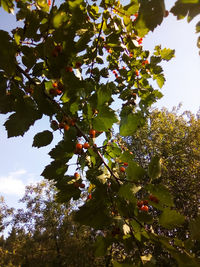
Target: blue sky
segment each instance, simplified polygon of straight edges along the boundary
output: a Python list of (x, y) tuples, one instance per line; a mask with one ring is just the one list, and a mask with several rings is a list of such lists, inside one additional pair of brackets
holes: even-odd
[[(164, 72), (166, 77), (166, 82), (162, 90), (164, 97), (155, 105), (160, 108), (164, 106), (170, 109), (182, 102), (183, 106), (181, 111), (189, 110), (196, 114), (200, 105), (199, 101), (200, 97), (200, 77), (199, 73), (200, 67), (200, 60), (199, 51), (196, 45), (198, 35), (195, 34), (195, 24), (199, 21), (196, 19), (189, 24), (184, 20), (178, 21), (170, 14), (164, 21), (154, 32), (149, 34), (144, 40), (144, 48), (152, 50), (156, 45), (161, 44), (162, 48), (167, 47), (176, 50), (176, 57), (163, 65)], [(0, 157), (1, 161), (0, 180), (0, 195), (4, 196), (7, 203), (11, 206), (17, 206), (17, 201), (23, 194), (25, 185), (41, 180), (40, 174), (45, 166), (51, 161), (47, 154), (50, 149), (50, 146), (40, 149), (32, 148), (32, 143), (33, 137), (36, 133), (47, 129), (49, 123), (46, 118), (42, 121), (36, 123), (34, 127), (23, 137), (20, 137), (7, 139), (7, 134), (3, 126), (6, 116), (0, 114)], [(15, 17), (4, 12), (0, 8), (0, 29), (9, 30), (16, 26)], [(169, 9), (172, 4), (168, 3), (166, 8)]]

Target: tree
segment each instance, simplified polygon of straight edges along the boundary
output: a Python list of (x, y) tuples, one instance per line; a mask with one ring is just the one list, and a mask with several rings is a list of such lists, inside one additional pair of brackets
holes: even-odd
[[(50, 144), (53, 139), (53, 131), (59, 130), (62, 134), (60, 142), (48, 153), (53, 160), (44, 170), (41, 176), (54, 182), (58, 190), (57, 200), (64, 203), (81, 199), (87, 193), (82, 205), (73, 217), (80, 223), (105, 232), (105, 236), (97, 240), (97, 255), (108, 254), (109, 260), (106, 265), (121, 266), (122, 263), (138, 266), (149, 264), (157, 264), (157, 258), (148, 253), (148, 247), (163, 247), (180, 266), (199, 266), (199, 262), (188, 247), (178, 239), (174, 245), (173, 239), (151, 231), (150, 225), (157, 221), (162, 227), (172, 229), (181, 226), (185, 220), (184, 216), (173, 209), (173, 200), (166, 186), (162, 185), (156, 187), (155, 183), (160, 176), (158, 158), (153, 157), (150, 162), (148, 172), (134, 161), (134, 157), (128, 151), (124, 151), (112, 140), (112, 128), (115, 123), (119, 123), (120, 135), (129, 137), (140, 127), (144, 125), (151, 105), (162, 96), (160, 91), (152, 87), (151, 81), (155, 80), (161, 89), (165, 80), (160, 63), (164, 60), (168, 61), (175, 55), (173, 50), (156, 46), (153, 54), (142, 49), (142, 37), (159, 25), (167, 14), (163, 0), (143, 1), (132, 0), (128, 5), (115, 0), (91, 1), (77, 0), (64, 2), (59, 6), (54, 5), (56, 1), (24, 0), (17, 2), (17, 19), (23, 21), (23, 26), (13, 30), (11, 35), (1, 29), (0, 36), (2, 41), (0, 45), (0, 79), (1, 83), (0, 112), (4, 114), (12, 113), (4, 124), (9, 137), (23, 135), (34, 123), (45, 115), (50, 118), (52, 131), (47, 129), (34, 137), (33, 146), (40, 147)], [(199, 13), (200, 3), (178, 0), (170, 11), (179, 18), (186, 16), (190, 20)], [(137, 206), (137, 194), (141, 187), (149, 194), (158, 188), (159, 205), (153, 200), (151, 204), (155, 210), (160, 210), (155, 218), (147, 205)], [(76, 161), (78, 175), (67, 172), (70, 158)], [(123, 101), (119, 115), (111, 106), (115, 97)], [(191, 242), (196, 239), (195, 234), (199, 224), (198, 218), (191, 222), (192, 233)], [(0, 3), (8, 12), (12, 11), (14, 1), (1, 1)], [(113, 254), (116, 249), (122, 252), (121, 257), (114, 260)], [(94, 139), (100, 135), (104, 140), (98, 147)], [(143, 186), (144, 177), (148, 182), (148, 186)]]
[(97, 233), (88, 227), (81, 226), (73, 222), (72, 217), (73, 210), (71, 205), (65, 205), (57, 203), (55, 200), (56, 191), (53, 185), (43, 182), (34, 186), (27, 186), (24, 197), (20, 201), (25, 204), (25, 208), (16, 210), (12, 217), (11, 223), (12, 227), (7, 236), (2, 242), (2, 249), (1, 266), (78, 266), (91, 265), (94, 263), (98, 266), (104, 266), (104, 258), (99, 258), (95, 259), (94, 255), (95, 253), (94, 244)]

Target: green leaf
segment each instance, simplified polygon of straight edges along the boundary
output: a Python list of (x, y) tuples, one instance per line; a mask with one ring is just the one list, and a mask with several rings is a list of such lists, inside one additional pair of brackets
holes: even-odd
[(191, 220), (189, 224), (189, 228), (191, 233), (191, 236), (193, 240), (197, 240), (200, 241), (200, 230), (199, 232), (200, 226), (200, 216), (198, 216), (195, 220)]
[(25, 132), (29, 129), (31, 125), (33, 125), (36, 120), (41, 118), (41, 115), (35, 110), (30, 108), (25, 107), (23, 113), (23, 110), (19, 111), (18, 112), (11, 115), (5, 123), (4, 125), (7, 131), (8, 137), (21, 136), (23, 136)]
[(159, 217), (159, 221), (160, 225), (168, 229), (172, 229), (176, 227), (177, 226), (179, 226), (184, 223), (185, 219), (185, 217), (176, 211), (168, 208), (166, 208)]
[(102, 85), (97, 92), (97, 96), (98, 106), (99, 107), (108, 102), (112, 99), (111, 96), (112, 92), (110, 88), (109, 87), (109, 86)]
[(153, 31), (158, 25), (160, 25), (163, 19), (164, 14), (165, 10), (164, 0), (159, 0), (161, 1), (156, 0), (153, 0), (149, 1), (140, 1), (139, 15), (136, 21), (135, 26), (139, 36), (143, 37), (144, 36), (148, 33), (149, 30)]
[(79, 210), (75, 213), (74, 220), (82, 224), (89, 226), (99, 230), (109, 226), (111, 222), (110, 218), (107, 211), (106, 207), (103, 202), (103, 201), (96, 200), (95, 202), (94, 200), (88, 202), (83, 206), (79, 208)]
[(189, 17), (187, 19), (188, 21), (189, 22), (196, 16), (200, 13), (200, 8), (199, 1), (197, 0), (177, 0), (175, 4), (170, 11), (171, 12), (178, 18), (176, 19), (182, 19), (187, 16)]
[(106, 255), (107, 249), (109, 244), (107, 243), (109, 242), (105, 242), (108, 240), (104, 239), (106, 238), (102, 236), (98, 236), (94, 245), (95, 247), (95, 256), (98, 257)]
[(118, 121), (114, 111), (108, 107), (106, 106), (102, 106), (100, 110), (99, 108), (99, 112), (97, 116), (97, 117), (94, 118), (93, 122), (93, 126), (95, 130), (100, 131), (106, 131), (111, 128), (112, 128), (113, 124), (117, 122)]
[(64, 177), (65, 172), (67, 171), (68, 167), (66, 164), (66, 160), (60, 159), (62, 160), (57, 160), (53, 161), (48, 165), (45, 168), (41, 175), (46, 179), (51, 180), (57, 180)]
[(127, 175), (127, 179), (133, 181), (137, 181), (143, 178), (146, 172), (145, 171), (142, 167), (141, 167), (135, 162), (130, 162), (126, 170)]
[[(15, 74), (16, 67), (15, 63), (16, 63), (15, 57), (16, 49), (15, 45), (11, 42), (11, 39), (9, 35), (6, 31), (0, 30), (0, 41), (1, 39), (0, 46), (0, 59), (1, 57), (0, 64), (0, 69), (4, 70), (10, 76)], [(8, 64), (8, 62), (12, 62), (12, 64)]]
[(63, 11), (59, 12), (57, 12), (53, 19), (53, 24), (55, 28), (57, 28), (61, 27), (63, 23), (67, 21), (68, 18), (66, 13)]
[(161, 49), (161, 46), (156, 46), (155, 49), (154, 55), (159, 56), (161, 56), (161, 58), (167, 61), (168, 61), (175, 56), (175, 50), (164, 48), (165, 49)]
[(163, 74), (156, 74), (158, 75), (154, 75), (153, 78), (156, 79), (157, 85), (158, 83), (159, 88), (162, 88), (164, 84), (165, 80), (165, 78)]
[(0, 2), (0, 6), (2, 6), (5, 11), (9, 13), (13, 13), (14, 11), (14, 7), (13, 0), (1, 0)]
[(140, 212), (139, 212), (137, 217), (139, 221), (143, 221), (142, 222), (150, 224), (153, 223), (153, 219), (152, 215), (149, 214), (144, 211)]
[(34, 140), (32, 146), (34, 147), (38, 147), (38, 148), (49, 145), (52, 141), (53, 140), (53, 136), (52, 132), (51, 132), (47, 130), (42, 132), (41, 132), (37, 134), (34, 136)]
[(144, 124), (145, 120), (144, 119), (139, 112), (135, 114), (128, 114), (128, 116), (124, 116), (121, 118), (120, 127), (120, 135), (125, 136), (129, 136), (133, 134), (140, 126)]
[(157, 156), (154, 156), (151, 160), (148, 167), (148, 174), (151, 179), (156, 179), (160, 177), (161, 175), (161, 158)]
[(126, 10), (126, 15), (129, 16), (130, 16), (138, 12), (139, 6), (138, 0), (132, 0), (131, 3), (125, 6), (124, 7), (125, 12)]
[(129, 183), (127, 184), (125, 184), (121, 186), (119, 191), (119, 195), (125, 199), (128, 200), (133, 203), (136, 204), (136, 200), (135, 195), (141, 188), (140, 186), (133, 185)]

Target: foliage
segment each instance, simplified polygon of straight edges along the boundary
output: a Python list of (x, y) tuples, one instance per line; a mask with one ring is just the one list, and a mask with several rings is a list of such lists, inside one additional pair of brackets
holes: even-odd
[[(10, 115), (4, 125), (9, 137), (23, 135), (34, 123), (45, 115), (50, 119), (51, 132), (47, 129), (34, 137), (33, 146), (40, 147), (48, 145), (53, 139), (53, 131), (60, 130), (62, 140), (48, 153), (53, 160), (44, 170), (42, 174), (46, 179), (53, 180), (58, 190), (57, 201), (67, 204), (71, 199), (76, 200), (82, 199), (83, 193), (88, 195), (73, 217), (80, 223), (106, 232), (105, 236), (97, 241), (97, 251), (101, 254), (106, 254), (110, 257), (107, 265), (119, 266), (123, 263), (138, 266), (147, 265), (154, 266), (159, 264), (159, 253), (155, 252), (157, 247), (162, 247), (170, 256), (170, 264), (182, 266), (199, 266), (199, 260), (195, 259), (191, 248), (175, 236), (176, 240), (153, 231), (151, 225), (158, 224), (164, 228), (175, 229), (185, 222), (185, 217), (175, 210), (173, 200), (167, 187), (159, 183), (160, 172), (159, 159), (152, 155), (148, 170), (139, 165), (128, 151), (124, 151), (112, 138), (113, 127), (118, 123), (121, 136), (132, 136), (138, 128), (144, 125), (151, 105), (162, 97), (162, 93), (151, 85), (154, 79), (161, 89), (165, 80), (160, 63), (164, 60), (168, 61), (175, 55), (173, 50), (156, 46), (153, 54), (142, 49), (142, 37), (161, 23), (166, 15), (164, 0), (131, 0), (129, 4), (122, 4), (116, 0), (91, 1), (77, 0), (65, 1), (57, 7), (54, 1), (35, 0), (22, 0), (17, 2), (16, 18), (24, 25), (13, 30), (11, 35), (1, 29), (0, 58), (0, 113)], [(193, 2), (178, 0), (170, 11), (180, 18), (189, 14), (189, 19), (199, 13), (199, 1)], [(137, 203), (137, 192), (142, 189), (151, 199), (152, 208), (143, 203)], [(70, 158), (76, 161), (78, 176), (67, 171)], [(12, 0), (8, 1), (1, 0), (0, 4), (7, 12), (12, 12), (14, 5)], [(114, 98), (122, 102), (119, 115), (113, 107)], [(94, 139), (100, 135), (103, 140), (99, 147)], [(191, 224), (192, 231), (197, 228), (198, 219)], [(116, 259), (115, 251), (119, 252)], [(153, 252), (149, 253), (149, 246)]]
[(72, 220), (72, 209), (71, 205), (66, 206), (55, 202), (55, 188), (45, 182), (43, 182), (35, 186), (27, 186), (25, 195), (20, 201), (25, 204), (25, 208), (19, 209), (13, 213), (12, 218), (10, 223), (12, 227), (6, 238), (1, 240), (1, 258), (0, 262), (1, 266), (77, 266), (92, 265), (94, 262), (96, 266), (104, 266), (104, 258), (100, 257), (96, 259), (94, 257), (94, 241), (97, 234), (96, 232), (89, 228), (75, 224)]

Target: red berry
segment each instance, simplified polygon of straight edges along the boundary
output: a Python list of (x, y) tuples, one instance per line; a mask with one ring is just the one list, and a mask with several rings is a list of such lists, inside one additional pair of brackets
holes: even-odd
[(74, 175), (74, 176), (77, 180), (80, 176), (79, 173), (75, 172)]
[(130, 53), (129, 56), (130, 57), (132, 58), (133, 57), (133, 53)]
[(58, 87), (58, 83), (57, 82), (53, 82), (52, 85), (55, 89), (56, 88)]
[(138, 41), (138, 44), (142, 44), (143, 40), (143, 38), (140, 38), (136, 41)]
[(76, 149), (79, 150), (81, 150), (83, 147), (83, 145), (79, 143), (76, 144)]
[(127, 68), (124, 66), (121, 68), (124, 70)]
[(61, 45), (57, 45), (55, 48), (58, 53), (60, 53), (62, 50), (62, 46)]
[(68, 66), (65, 68), (66, 73), (67, 72), (72, 72), (73, 70), (73, 68)]
[(87, 197), (88, 200), (92, 199), (92, 195), (90, 193)]
[(66, 131), (68, 131), (70, 127), (68, 124), (65, 124), (64, 129)]
[(164, 18), (165, 16), (166, 18), (169, 14), (169, 11), (167, 10), (165, 10)]
[(152, 202), (154, 198), (154, 196), (152, 195), (150, 195), (149, 198)]
[(63, 92), (61, 90), (57, 89), (55, 90), (57, 95), (61, 95)]
[(139, 71), (137, 69), (135, 72), (136, 76), (139, 76)]
[(90, 137), (95, 138), (96, 134), (96, 131), (93, 129), (92, 129), (89, 131)]
[(76, 62), (75, 66), (76, 68), (80, 68), (82, 64), (80, 63), (82, 62)]
[(86, 142), (85, 144), (84, 142), (83, 148), (88, 149), (90, 146), (90, 144)]
[(82, 185), (81, 183), (79, 187), (81, 188), (85, 188), (85, 184), (82, 183)]
[(51, 0), (48, 0), (48, 6), (51, 6)]
[(120, 172), (125, 172), (125, 167), (120, 167)]
[(52, 88), (49, 90), (49, 94), (53, 95), (53, 96), (57, 95), (56, 90), (57, 89)]
[(138, 200), (137, 205), (140, 209), (143, 205), (144, 204), (143, 201), (139, 201)]
[(59, 124), (59, 128), (62, 129), (64, 129), (65, 125), (63, 122), (60, 122)]
[(126, 162), (123, 163), (124, 166), (128, 166), (128, 163)]
[(139, 209), (146, 212), (148, 212), (149, 208), (148, 206), (144, 205)]

